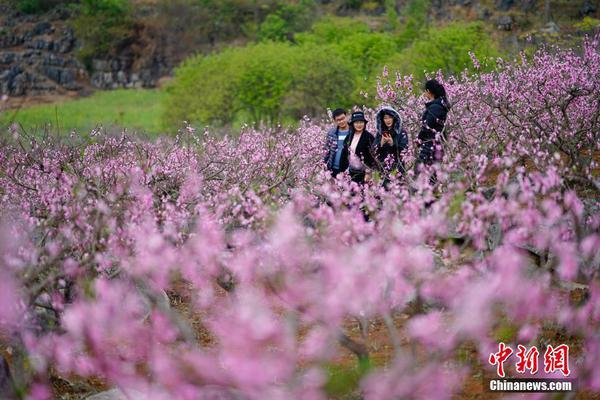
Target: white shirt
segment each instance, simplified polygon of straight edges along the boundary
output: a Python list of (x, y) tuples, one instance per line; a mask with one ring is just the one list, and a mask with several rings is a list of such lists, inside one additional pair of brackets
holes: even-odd
[(360, 171), (366, 169), (362, 161), (356, 153), (356, 149), (361, 137), (363, 133), (358, 135), (354, 134), (350, 147), (350, 156), (349, 163), (352, 170)]

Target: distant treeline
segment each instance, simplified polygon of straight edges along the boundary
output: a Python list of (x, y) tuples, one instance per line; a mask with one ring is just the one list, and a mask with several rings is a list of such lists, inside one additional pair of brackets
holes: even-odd
[[(79, 50), (79, 58), (90, 69), (94, 58), (110, 57), (122, 50), (146, 52), (148, 47), (162, 46), (162, 55), (177, 62), (192, 53), (198, 54), (183, 61), (175, 72), (175, 78), (166, 90), (163, 121), (166, 127), (183, 120), (201, 124), (226, 125), (241, 121), (293, 121), (305, 115), (322, 115), (324, 108), (360, 104), (372, 105), (376, 81), (384, 66), (422, 79), (427, 71), (459, 72), (472, 66), (469, 51), (473, 51), (480, 59), (493, 58), (500, 53), (483, 24), (458, 22), (442, 26), (430, 21), (431, 0), (380, 1), (340, 0), (323, 1), (309, 0), (159, 0), (150, 2), (142, 0), (88, 0), (70, 1), (48, 0), (6, 0), (23, 12), (41, 13), (59, 5), (74, 10), (69, 21), (82, 45)], [(365, 99), (363, 91), (372, 94)]]
[(221, 125), (239, 121), (269, 122), (292, 121), (306, 115), (322, 115), (326, 108), (347, 107), (354, 105), (373, 105), (377, 79), (381, 75), (384, 65), (394, 72), (413, 75), (415, 79), (424, 79), (425, 71), (434, 72), (441, 69), (445, 72), (457, 73), (474, 68), (469, 52), (473, 52), (480, 60), (489, 60), (481, 65), (483, 69), (494, 68), (495, 57), (500, 52), (480, 23), (455, 23), (439, 27), (423, 24), (404, 25), (394, 30), (375, 31), (354, 18), (327, 17), (316, 22), (309, 31), (295, 34), (292, 40), (275, 37), (265, 38), (256, 43), (224, 50), (207, 56), (197, 55), (187, 60), (176, 70), (173, 82), (166, 89), (164, 122), (166, 127), (186, 119), (196, 123)]

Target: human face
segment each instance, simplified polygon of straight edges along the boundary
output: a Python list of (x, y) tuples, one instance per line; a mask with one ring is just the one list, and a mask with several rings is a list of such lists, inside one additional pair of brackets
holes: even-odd
[(363, 132), (365, 126), (365, 122), (363, 121), (356, 121), (353, 123), (354, 131), (357, 133), (362, 133), (362, 130)]
[(390, 115), (385, 114), (383, 118), (383, 120), (385, 124), (388, 128), (391, 128), (393, 124), (394, 120)]
[(334, 120), (339, 128), (343, 130), (346, 130), (348, 127), (348, 122), (346, 114), (340, 114), (342, 115), (338, 115)]
[(431, 91), (430, 92), (427, 88), (427, 90), (425, 90), (425, 97), (429, 100), (433, 100), (435, 97)]

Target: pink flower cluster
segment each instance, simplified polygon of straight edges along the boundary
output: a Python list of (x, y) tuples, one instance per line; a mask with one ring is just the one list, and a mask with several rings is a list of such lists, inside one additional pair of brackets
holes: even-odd
[[(375, 351), (369, 332), (375, 324), (385, 327), (390, 349), (386, 366), (371, 366), (356, 388), (366, 399), (411, 398), (448, 399), (462, 391), (468, 378), (478, 373), (500, 341), (540, 348), (557, 344), (549, 332), (559, 330), (573, 348), (572, 372), (581, 388), (600, 392), (600, 250), (597, 160), (600, 78), (600, 58), (597, 41), (586, 41), (582, 53), (542, 51), (524, 63), (504, 63), (495, 73), (444, 79), (453, 103), (448, 122), (448, 152), (437, 168), (438, 184), (431, 187), (425, 173), (393, 179), (386, 189), (376, 181), (359, 188), (343, 176), (331, 180), (320, 161), (325, 126), (307, 120), (296, 130), (246, 129), (238, 136), (219, 137), (187, 128), (175, 138), (148, 143), (126, 135), (111, 137), (96, 134), (90, 143), (64, 143), (51, 137), (7, 139), (0, 153), (0, 204), (3, 238), (0, 256), (0, 336), (20, 344), (31, 357), (30, 398), (42, 399), (51, 396), (45, 386), (52, 369), (67, 375), (98, 376), (127, 393), (142, 393), (153, 399), (243, 398), (254, 399), (327, 399), (328, 366), (350, 351), (364, 364)], [(412, 93), (412, 79), (397, 76), (396, 82), (381, 83), (380, 97), (401, 107), (409, 132), (416, 134), (423, 100)], [(358, 322), (360, 334), (347, 328)]]

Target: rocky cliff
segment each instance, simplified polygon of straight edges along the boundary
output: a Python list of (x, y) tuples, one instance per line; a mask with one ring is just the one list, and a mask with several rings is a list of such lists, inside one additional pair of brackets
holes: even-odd
[[(173, 27), (186, 10), (179, 10), (173, 20), (165, 19), (162, 24), (140, 23), (141, 29), (123, 47), (114, 51), (112, 58), (92, 60), (88, 70), (74, 57), (80, 44), (69, 25), (72, 13), (68, 8), (58, 7), (43, 15), (34, 16), (22, 14), (5, 5), (0, 5), (0, 95), (17, 96), (35, 96), (47, 94), (77, 93), (83, 90), (143, 87), (154, 87), (160, 78), (169, 74), (174, 66), (188, 55), (209, 50), (200, 47), (206, 38), (189, 38), (196, 31)], [(557, 23), (548, 21), (564, 19), (575, 21), (583, 16), (598, 16), (599, 0), (431, 0), (430, 18), (435, 21), (462, 20), (482, 20), (504, 34), (500, 38), (509, 46), (519, 46), (517, 38), (533, 28), (542, 33), (562, 34)], [(145, 7), (138, 10), (140, 14), (159, 15), (162, 11), (152, 2), (140, 2)], [(401, 12), (408, 0), (397, 0), (397, 9)], [(381, 6), (377, 12), (383, 15), (385, 9)], [(316, 2), (323, 5), (329, 2)]]
[(0, 6), (0, 95), (17, 96), (36, 96), (48, 94), (61, 94), (89, 89), (108, 89), (140, 87), (154, 87), (159, 78), (169, 73), (169, 69), (150, 58), (150, 62), (139, 63), (135, 56), (129, 55), (126, 48), (121, 54), (106, 60), (93, 60), (91, 72), (87, 71), (83, 64), (76, 58), (76, 51), (80, 44), (68, 24), (71, 13), (67, 8), (57, 8), (46, 14), (39, 16), (22, 14), (6, 6)]
[(47, 15), (42, 19), (32, 16), (20, 15), (5, 7), (1, 10), (0, 29), (0, 94), (5, 94), (10, 96), (37, 95), (52, 92), (76, 91), (82, 89), (88, 79), (87, 73), (81, 64), (72, 54), (77, 42), (72, 30), (66, 25), (65, 20), (70, 16), (66, 10), (55, 10)]

